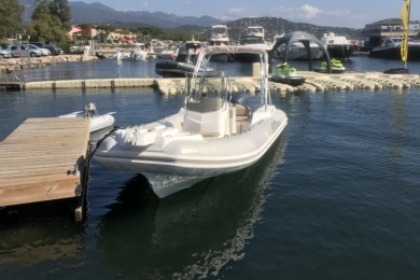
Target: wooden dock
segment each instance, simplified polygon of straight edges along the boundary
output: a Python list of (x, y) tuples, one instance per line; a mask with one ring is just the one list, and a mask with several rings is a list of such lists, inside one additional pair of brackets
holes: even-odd
[[(85, 187), (83, 183), (84, 162), (86, 158), (90, 131), (90, 121), (82, 118), (32, 118), (26, 120), (5, 139), (0, 144), (0, 207), (17, 205), (69, 198), (83, 197)], [(76, 205), (76, 219), (80, 220), (82, 216), (82, 204)]]

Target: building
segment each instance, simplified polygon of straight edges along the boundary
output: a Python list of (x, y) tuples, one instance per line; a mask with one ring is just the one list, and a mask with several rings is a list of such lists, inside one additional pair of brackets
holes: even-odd
[(94, 38), (97, 36), (98, 32), (95, 28), (87, 27), (89, 28), (81, 28), (76, 26), (72, 26), (70, 31), (67, 34), (67, 35), (70, 39), (74, 41), (81, 40), (89, 40)]
[[(382, 20), (369, 24), (367, 24), (363, 30), (364, 40), (364, 45), (365, 49), (370, 49), (375, 47), (381, 44), (383, 40), (387, 37), (402, 37), (403, 27), (401, 18), (390, 18)], [(409, 37), (415, 39), (420, 39), (420, 21), (410, 21), (409, 28)]]

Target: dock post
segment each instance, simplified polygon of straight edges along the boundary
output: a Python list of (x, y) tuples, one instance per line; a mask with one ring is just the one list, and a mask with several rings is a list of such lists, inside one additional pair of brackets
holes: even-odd
[(88, 183), (88, 178), (90, 162), (86, 160), (83, 164), (82, 162), (83, 167), (81, 168), (80, 181), (79, 185), (80, 195), (77, 199), (75, 207), (75, 221), (77, 222), (81, 222), (84, 220), (85, 216), (86, 194)]

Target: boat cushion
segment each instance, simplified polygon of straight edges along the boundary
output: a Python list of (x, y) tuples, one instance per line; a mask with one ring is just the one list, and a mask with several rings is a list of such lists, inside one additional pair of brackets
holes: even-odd
[(218, 97), (216, 98), (207, 98), (205, 97), (200, 100), (191, 100), (187, 102), (186, 108), (189, 110), (201, 113), (204, 113), (216, 111), (220, 110), (223, 106), (224, 101), (223, 99)]

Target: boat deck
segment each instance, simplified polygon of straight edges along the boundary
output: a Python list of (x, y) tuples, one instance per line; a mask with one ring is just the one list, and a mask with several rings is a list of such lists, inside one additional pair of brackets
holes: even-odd
[(0, 207), (17, 205), (61, 199), (80, 197), (85, 190), (82, 182), (83, 164), (87, 154), (90, 126), (89, 120), (81, 118), (32, 118), (26, 120), (5, 139), (0, 144)]

